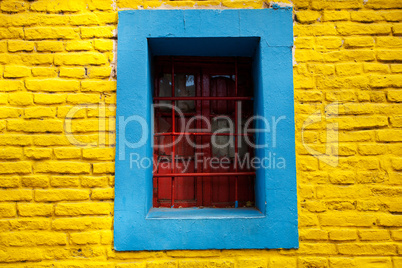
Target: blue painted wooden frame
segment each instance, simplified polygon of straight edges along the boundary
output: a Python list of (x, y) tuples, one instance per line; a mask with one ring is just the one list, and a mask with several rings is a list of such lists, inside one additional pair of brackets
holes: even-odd
[[(250, 10), (150, 10), (120, 11), (118, 29), (117, 102), (117, 129), (115, 189), (114, 246), (117, 251), (142, 250), (284, 248), (298, 248), (295, 142), (292, 57), (293, 36), (291, 8), (281, 8), (276, 6), (272, 9)], [(267, 143), (270, 147), (256, 150), (256, 156), (272, 160), (281, 157), (286, 161), (285, 169), (274, 166), (257, 169), (255, 195), (256, 193), (256, 209), (239, 208), (235, 209), (199, 209), (195, 208), (183, 209), (164, 209), (152, 208), (152, 164), (147, 167), (139, 165), (142, 159), (145, 166), (152, 158), (152, 55), (231, 56), (253, 56), (253, 75), (255, 91), (255, 113), (267, 119), (271, 125), (265, 126), (266, 132), (256, 132), (256, 139), (260, 144)], [(262, 121), (257, 121), (257, 127), (263, 128)]]

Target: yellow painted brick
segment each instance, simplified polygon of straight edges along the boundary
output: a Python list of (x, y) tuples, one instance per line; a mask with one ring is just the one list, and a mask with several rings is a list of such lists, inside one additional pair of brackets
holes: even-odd
[(24, 37), (24, 32), (22, 28), (19, 28), (10, 27), (6, 28), (0, 28), (0, 39), (20, 39)]
[(41, 246), (45, 245), (48, 246), (67, 245), (67, 235), (62, 233), (50, 232), (8, 232), (6, 233), (0, 234), (0, 244), (7, 246), (36, 246), (34, 245)]
[(402, 96), (401, 91), (397, 90), (391, 90), (387, 92), (387, 97), (389, 101), (396, 102), (402, 102)]
[(333, 230), (329, 231), (329, 239), (335, 241), (352, 241), (357, 240), (357, 235), (356, 230), (352, 229), (341, 229), (337, 230)]
[(26, 28), (25, 31), (25, 38), (29, 40), (33, 40), (54, 39), (77, 39), (79, 35), (75, 29), (71, 27), (33, 27), (31, 28)]
[(367, 72), (387, 73), (389, 73), (389, 66), (387, 64), (371, 63), (365, 63), (363, 64), (364, 68), (364, 71)]
[(342, 23), (344, 24), (339, 23), (337, 26), (337, 31), (342, 35), (366, 35), (385, 34), (389, 34), (391, 31), (391, 26), (387, 24), (369, 24), (347, 23)]
[(28, 145), (32, 144), (32, 137), (31, 137), (27, 135), (23, 135), (19, 134), (15, 135), (11, 134), (5, 135), (7, 134), (2, 134), (4, 135), (0, 135), (0, 145)]
[(324, 10), (322, 20), (325, 21), (342, 21), (349, 20), (350, 18), (350, 13), (347, 11), (340, 11)]
[(92, 40), (80, 41), (74, 40), (76, 41), (67, 41), (66, 44), (66, 50), (69, 51), (88, 51), (93, 50), (93, 42)]
[(47, 105), (52, 104), (61, 104), (65, 102), (67, 95), (65, 94), (61, 94), (43, 93), (38, 93), (34, 94), (34, 102), (37, 104)]
[(24, 153), (27, 158), (36, 159), (47, 159), (51, 158), (52, 154), (52, 150), (48, 148), (33, 148), (27, 147), (24, 149)]
[(23, 81), (15, 80), (0, 80), (0, 91), (6, 91), (4, 92), (14, 91), (18, 91), (23, 89), (24, 88), (24, 84)]
[(73, 187), (78, 187), (79, 185), (79, 177), (75, 176), (52, 176), (51, 179), (50, 183), (52, 187), (68, 188)]
[(113, 243), (113, 232), (111, 231), (102, 231), (100, 232), (101, 236), (101, 244), (105, 245), (109, 245)]
[(28, 203), (27, 203), (19, 203), (17, 204), (18, 212), (19, 216), (27, 217), (44, 216), (51, 216), (53, 211), (53, 205), (51, 204)]
[[(78, 107), (68, 106), (64, 106), (62, 107), (58, 107), (57, 110), (57, 117), (60, 118), (64, 119), (65, 118), (75, 118), (73, 119), (81, 118), (85, 118), (86, 116), (86, 109), (74, 109)], [(68, 133), (68, 129), (67, 128), (70, 124), (70, 121), (65, 121), (66, 130)], [(71, 123), (75, 126), (76, 125), (76, 121), (72, 121)], [(79, 107), (77, 108), (81, 108), (83, 107)]]
[(357, 97), (356, 98), (356, 93), (353, 91), (346, 90), (342, 91), (337, 91), (327, 92), (325, 96), (327, 101), (356, 101)]
[(362, 155), (378, 155), (386, 153), (386, 148), (384, 145), (378, 144), (359, 144), (358, 147), (359, 153)]
[(112, 68), (110, 67), (92, 67), (88, 69), (88, 74), (89, 78), (106, 78), (110, 76), (112, 71)]
[(31, 72), (30, 68), (23, 66), (14, 66), (8, 65), (10, 66), (5, 66), (4, 71), (4, 77), (7, 78), (18, 78), (30, 76)]
[(95, 104), (100, 102), (101, 100), (101, 96), (98, 94), (85, 94), (82, 93), (78, 94), (69, 94), (67, 98), (67, 100), (69, 103), (76, 104), (88, 104), (90, 103)]
[[(0, 206), (0, 218), (8, 218), (15, 217), (16, 215), (16, 208), (15, 203), (1, 203)], [(1, 245), (1, 241), (0, 239), (0, 243)]]
[(114, 81), (82, 81), (81, 84), (81, 90), (85, 92), (104, 92), (115, 91), (116, 89), (116, 82)]
[(78, 218), (65, 218), (55, 219), (52, 224), (52, 228), (55, 230), (110, 230), (112, 227), (112, 218), (98, 217), (82, 217)]
[(380, 9), (401, 8), (400, 7), (400, 1), (398, 0), (370, 0), (372, 1), (368, 1), (365, 5), (367, 8)]
[(62, 216), (70, 216), (91, 215), (110, 215), (112, 211), (112, 207), (110, 203), (100, 202), (93, 202), (89, 203), (85, 202), (80, 202), (82, 203), (61, 203), (56, 206), (55, 211), (55, 215)]
[(99, 51), (102, 52), (108, 51), (112, 51), (114, 47), (114, 45), (113, 40), (101, 39), (95, 39), (94, 42), (94, 48)]
[(363, 22), (369, 22), (382, 21), (383, 19), (383, 18), (378, 12), (372, 11), (354, 11), (350, 13), (351, 15), (351, 19), (352, 21)]
[(91, 148), (85, 149), (84, 147), (83, 152), (83, 157), (84, 159), (99, 160), (114, 160), (114, 154), (115, 156), (114, 148)]
[(363, 227), (370, 227), (375, 225), (376, 216), (371, 214), (365, 214), (353, 212), (338, 212), (334, 213), (329, 213), (317, 215), (322, 226), (337, 226), (354, 227), (358, 226)]
[(54, 153), (57, 159), (79, 159), (81, 156), (81, 149), (79, 148), (55, 148), (54, 151)]
[(402, 59), (402, 50), (381, 50), (377, 51), (377, 59), (381, 61), (401, 61)]
[(362, 64), (344, 63), (346, 64), (339, 64), (335, 65), (337, 74), (340, 76), (349, 76), (358, 75), (362, 73), (363, 71)]
[(328, 231), (319, 229), (301, 229), (299, 235), (301, 240), (328, 240)]
[(312, 23), (317, 21), (321, 16), (322, 15), (318, 12), (314, 11), (299, 11), (297, 12), (296, 13), (296, 18), (298, 22), (303, 23)]
[(99, 232), (81, 232), (79, 233), (71, 233), (70, 236), (70, 240), (72, 244), (80, 245), (95, 244), (99, 244), (100, 242), (100, 236)]
[(87, 163), (77, 162), (49, 161), (51, 162), (40, 162), (36, 163), (35, 170), (35, 172), (42, 173), (57, 173), (78, 174), (85, 174), (90, 172), (90, 164)]
[(355, 174), (354, 172), (346, 171), (338, 171), (329, 174), (329, 179), (331, 183), (336, 184), (353, 184), (355, 181)]
[(316, 74), (329, 75), (335, 74), (335, 69), (334, 65), (324, 64), (308, 64), (308, 69), (312, 72)]
[(33, 91), (57, 92), (59, 92), (78, 91), (80, 87), (80, 83), (81, 82), (72, 80), (56, 79), (28, 79), (25, 83), (28, 90)]
[(94, 13), (96, 14), (99, 20), (100, 24), (100, 25), (109, 24), (117, 24), (118, 20), (117, 12), (99, 12), (95, 11)]
[(388, 21), (397, 22), (402, 21), (402, 11), (398, 10), (386, 10), (388, 11), (379, 12), (384, 19)]
[(317, 48), (324, 49), (331, 49), (340, 48), (342, 45), (342, 39), (337, 37), (318, 37), (317, 36), (316, 41)]
[(113, 8), (113, 4), (109, 1), (111, 0), (91, 0), (88, 4), (89, 9), (92, 10), (96, 10), (94, 9), (105, 11), (112, 10)]
[(85, 74), (85, 69), (83, 68), (69, 68), (61, 67), (59, 76), (61, 77), (74, 78), (84, 78)]
[(110, 189), (93, 189), (91, 192), (91, 199), (94, 200), (113, 200), (114, 198), (114, 191), (111, 187)]
[(344, 258), (338, 257), (330, 257), (329, 259), (329, 263), (331, 268), (355, 268), (356, 266), (355, 259), (351, 258), (347, 258), (343, 257)]
[(378, 218), (378, 224), (379, 226), (392, 227), (401, 227), (402, 225), (402, 219), (401, 215), (384, 215)]
[(56, 113), (56, 108), (52, 107), (31, 107), (33, 108), (28, 108), (24, 109), (24, 114), (25, 118), (38, 118), (55, 117)]
[(40, 120), (37, 119), (33, 120), (8, 120), (7, 129), (10, 131), (24, 132), (33, 133), (38, 133), (55, 132), (55, 133), (64, 131), (63, 130), (63, 121), (59, 120), (48, 119), (46, 120)]
[(390, 235), (388, 230), (359, 230), (359, 236), (361, 241), (381, 241), (388, 240), (390, 239)]
[(394, 73), (402, 73), (402, 65), (400, 64), (392, 64), (391, 67), (391, 71)]
[(344, 40), (344, 44), (346, 48), (352, 48), (369, 47), (373, 47), (374, 45), (374, 39), (371, 37), (365, 36), (363, 37), (346, 37)]
[(371, 75), (369, 76), (370, 80), (370, 86), (375, 88), (388, 87), (402, 87), (402, 75)]
[(78, 53), (61, 53), (56, 55), (54, 61), (55, 65), (101, 65), (107, 63), (107, 57), (103, 54), (95, 52), (84, 52), (80, 53), (76, 52)]
[(402, 48), (402, 39), (397, 37), (394, 37), (388, 36), (386, 37), (377, 37), (376, 40), (376, 46), (379, 48), (396, 48), (394, 49)]
[(64, 50), (64, 47), (63, 42), (57, 41), (39, 41), (41, 42), (36, 42), (36, 45), (37, 51), (42, 52), (59, 52)]
[(311, 37), (297, 37), (299, 38), (295, 38), (295, 46), (298, 48), (313, 48), (314, 44), (314, 39)]
[(8, 43), (8, 51), (11, 52), (16, 52), (25, 51), (29, 52), (34, 50), (34, 42), (27, 41), (13, 40), (9, 40)]
[(299, 262), (299, 267), (307, 268), (310, 267), (319, 267), (321, 268), (328, 267), (328, 262), (326, 258), (322, 257), (299, 257), (298, 264)]
[(19, 177), (15, 176), (6, 176), (8, 177), (1, 176), (0, 179), (0, 187), (3, 188), (17, 188), (19, 185)]
[(0, 53), (6, 53), (7, 51), (7, 41), (0, 41)]
[(357, 256), (370, 255), (396, 255), (396, 247), (394, 244), (380, 243), (345, 243), (343, 244), (339, 244), (338, 247), (339, 253), (343, 255), (350, 255), (351, 252), (353, 252), (353, 255)]
[(402, 116), (392, 116), (391, 118), (390, 116), (390, 121), (392, 126), (395, 127), (402, 127)]
[(45, 188), (49, 187), (49, 178), (46, 176), (38, 175), (34, 175), (36, 176), (24, 176), (22, 179), (22, 186), (27, 187), (41, 188)]
[(48, 67), (35, 67), (33, 68), (32, 69), (32, 75), (36, 77), (55, 77), (59, 74), (58, 73), (56, 68)]
[(32, 93), (24, 92), (20, 92), (16, 93), (11, 93), (9, 94), (9, 98), (8, 100), (11, 105), (22, 106), (32, 105), (33, 103), (33, 97)]
[(27, 65), (45, 65), (43, 64), (51, 65), (53, 62), (53, 54), (47, 53), (49, 54), (40, 53), (42, 54), (37, 53), (39, 54), (26, 53), (28, 54), (21, 54), (21, 60)]
[(294, 36), (322, 36), (333, 35), (337, 35), (337, 32), (334, 24), (328, 24), (330, 23), (326, 24), (322, 24), (304, 25), (300, 25), (296, 24), (294, 27)]
[(328, 10), (335, 9), (349, 9), (362, 8), (363, 6), (363, 2), (358, 0), (354, 0), (336, 1), (336, 2), (329, 0), (312, 0), (311, 5), (312, 8), (317, 10), (326, 9), (330, 9)]
[(50, 225), (50, 219), (38, 218), (30, 218), (28, 219), (19, 219), (10, 221), (11, 230), (45, 230), (49, 229)]
[(22, 110), (17, 108), (7, 107), (3, 107), (1, 108), (0, 109), (0, 118), (2, 119), (13, 118), (17, 118), (21, 116), (22, 112)]
[(133, 8), (137, 9), (138, 7), (139, 6), (143, 4), (143, 2), (141, 1), (123, 0), (117, 0), (117, 6), (120, 8)]
[(92, 37), (101, 38), (112, 38), (114, 34), (113, 33), (114, 29), (115, 31), (115, 27), (111, 26), (100, 26), (96, 27), (80, 27), (81, 33), (81, 37), (85, 39), (86, 38), (94, 38)]
[(42, 202), (46, 202), (67, 201), (75, 201), (88, 200), (89, 196), (89, 192), (87, 190), (75, 189), (48, 189), (44, 190), (35, 190), (35, 201)]
[(71, 26), (72, 25), (98, 25), (99, 23), (98, 17), (93, 13), (88, 13), (86, 14), (82, 14), (72, 15), (69, 17)]
[(402, 241), (402, 230), (393, 230), (391, 231), (392, 237), (393, 239), (397, 241)]
[[(0, 201), (31, 201), (32, 199), (32, 190), (16, 190), (12, 189), (14, 190), (0, 190), (1, 195), (0, 196)], [(0, 163), (0, 166), (3, 167), (3, 163)], [(16, 163), (19, 164), (21, 163)]]
[(397, 170), (402, 170), (402, 158), (392, 158), (391, 160), (391, 164), (394, 169)]
[(5, 12), (10, 12), (14, 13), (26, 11), (29, 7), (29, 4), (23, 1), (16, 1), (10, 0), (6, 0), (1, 2), (1, 10)]
[(301, 92), (295, 92), (295, 98), (300, 101), (307, 102), (314, 102), (321, 101), (322, 99), (322, 92), (318, 91), (305, 91)]
[(84, 187), (92, 187), (90, 188), (97, 187), (104, 187), (108, 186), (108, 177), (82, 177), (81, 182), (81, 186)]
[(269, 267), (272, 268), (290, 268), (297, 267), (297, 259), (294, 257), (275, 256), (270, 258), (269, 259)]

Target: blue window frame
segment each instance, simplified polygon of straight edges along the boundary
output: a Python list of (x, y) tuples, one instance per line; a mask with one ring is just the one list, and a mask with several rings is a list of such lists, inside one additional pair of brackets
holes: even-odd
[[(271, 9), (249, 10), (150, 10), (120, 11), (118, 28), (117, 126), (115, 190), (114, 246), (117, 251), (144, 250), (270, 248), (298, 248), (294, 110), (293, 89), (292, 56), (293, 37), (291, 8), (275, 7)], [(253, 58), (254, 107), (255, 114), (267, 119), (268, 125), (257, 121), (257, 127), (265, 132), (256, 132), (255, 137), (259, 144), (268, 144), (267, 147), (256, 149), (255, 156), (267, 161), (265, 167), (257, 169), (255, 186), (256, 208), (236, 208), (231, 209), (199, 208), (180, 209), (152, 208), (152, 164), (146, 165), (146, 159), (152, 159), (152, 94), (153, 90), (152, 59), (156, 55), (207, 56), (247, 56)], [(274, 164), (275, 160), (281, 162), (281, 166)], [(137, 165), (144, 158), (144, 165)]]

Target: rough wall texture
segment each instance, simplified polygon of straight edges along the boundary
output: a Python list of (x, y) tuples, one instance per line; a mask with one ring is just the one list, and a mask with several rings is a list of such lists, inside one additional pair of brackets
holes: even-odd
[[(402, 2), (398, 0), (294, 0), (295, 65), (294, 69), (300, 246), (299, 250), (234, 250), (139, 252), (116, 253), (112, 248), (114, 148), (107, 145), (114, 145), (115, 62), (114, 43), (116, 38), (117, 10), (128, 8), (262, 8), (271, 6), (261, 1), (176, 1), (172, 2), (117, 0), (40, 0), (36, 1), (0, 1), (0, 253), (0, 266), (5, 267), (344, 267), (402, 267), (402, 129), (402, 64)], [(339, 116), (329, 118), (327, 122), (339, 124), (339, 147), (330, 147), (339, 157), (337, 166), (333, 167), (311, 155), (312, 150), (325, 152), (329, 138), (325, 120), (303, 127), (303, 122), (314, 122), (314, 114), (328, 114), (332, 103), (339, 103)], [(69, 113), (71, 107), (80, 104), (88, 104), (78, 111)], [(74, 139), (68, 139), (65, 133), (74, 133)], [(80, 148), (71, 143), (88, 144)]]

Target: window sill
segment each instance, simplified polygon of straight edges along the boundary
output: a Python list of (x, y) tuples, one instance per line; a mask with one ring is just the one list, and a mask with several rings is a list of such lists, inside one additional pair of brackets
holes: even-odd
[(245, 218), (263, 218), (266, 216), (255, 208), (184, 208), (180, 209), (160, 208), (151, 208), (146, 217), (146, 219), (152, 220), (157, 219), (222, 219)]

